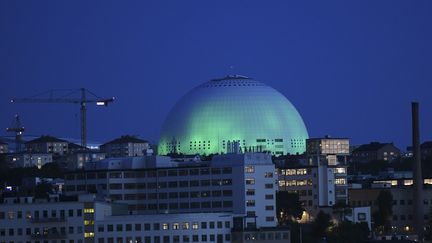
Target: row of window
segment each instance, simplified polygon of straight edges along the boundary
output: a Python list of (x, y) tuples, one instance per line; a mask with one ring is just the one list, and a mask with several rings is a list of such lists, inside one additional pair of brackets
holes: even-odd
[(75, 226), (70, 226), (66, 227), (46, 227), (38, 228), (40, 227), (30, 228), (11, 228), (7, 229), (1, 228), (0, 231), (0, 236), (13, 236), (32, 235), (36, 236), (41, 235), (47, 235), (45, 236), (54, 235), (79, 234), (83, 233), (83, 227), (81, 226), (73, 227)]
[[(400, 221), (409, 220), (413, 220), (413, 215), (393, 215), (393, 221), (402, 220)], [(424, 215), (424, 220), (428, 220), (429, 219), (429, 215), (425, 214)]]
[[(267, 233), (250, 233), (244, 234), (244, 240), (247, 241), (254, 241), (261, 240), (259, 241), (272, 240), (288, 240), (289, 238), (289, 233), (285, 232), (284, 233), (276, 232), (269, 232)], [(238, 236), (234, 234), (232, 238), (233, 241), (241, 241), (241, 239), (238, 239)]]
[(206, 209), (213, 208), (232, 208), (233, 206), (233, 202), (231, 201), (205, 201), (203, 202), (190, 202), (192, 203), (187, 202), (173, 203), (145, 204), (135, 204), (137, 205), (132, 204), (128, 206), (130, 210), (166, 210), (171, 209), (169, 210), (184, 209), (198, 209), (202, 208)]
[(159, 199), (166, 199), (189, 198), (197, 198), (220, 197), (231, 197), (233, 194), (232, 190), (214, 190), (212, 191), (194, 191), (176, 192), (146, 193), (136, 193), (116, 194), (112, 193), (110, 198), (114, 198), (117, 200), (139, 200), (148, 199), (152, 200)]
[(300, 169), (281, 169), (280, 172), (281, 175), (305, 175), (310, 174), (311, 170), (310, 169), (302, 168)]
[(222, 168), (204, 168), (180, 169), (158, 170), (138, 171), (118, 172), (103, 172), (97, 173), (91, 172), (85, 173), (71, 174), (67, 174), (65, 177), (66, 180), (73, 180), (94, 179), (117, 178), (143, 178), (148, 177), (152, 178), (156, 177), (177, 176), (202, 175), (207, 175), (232, 174), (232, 167), (224, 167)]
[[(356, 206), (367, 206), (378, 205), (378, 201), (350, 201), (351, 205)], [(413, 204), (413, 200), (409, 199), (409, 200), (400, 199), (402, 200), (393, 200), (392, 204), (395, 205), (411, 205)], [(423, 202), (424, 205), (428, 205), (431, 204), (432, 206), (432, 200), (424, 199)]]
[[(36, 210), (32, 212), (33, 211), (25, 211), (25, 218), (28, 219), (32, 219), (34, 220), (38, 219), (59, 218), (61, 219), (66, 218), (66, 212), (68, 217), (82, 217), (83, 212), (82, 209), (78, 209), (74, 210), (74, 209), (65, 210), (61, 209), (63, 210)], [(4, 212), (6, 211), (0, 211), (0, 220), (3, 220), (7, 218), (7, 219), (12, 220), (16, 218), (19, 219), (23, 218), (24, 214), (24, 212), (20, 210), (18, 211), (10, 211)]]
[[(83, 243), (83, 240), (81, 239), (76, 240), (70, 239), (72, 240), (60, 240), (56, 242), (63, 243)], [(38, 241), (40, 240), (37, 240), (33, 241), (26, 241), (26, 243), (49, 243), (49, 241), (48, 240)], [(4, 241), (1, 240), (3, 239), (0, 239), (0, 243), (7, 243)], [(11, 243), (15, 243), (12, 241), (8, 242)]]
[(97, 232), (112, 232), (117, 231), (115, 232), (128, 231), (149, 231), (168, 230), (172, 229), (173, 230), (187, 230), (191, 229), (195, 230), (202, 229), (213, 229), (217, 228), (220, 229), (225, 228), (230, 229), (231, 225), (230, 221), (212, 221), (208, 222), (185, 222), (163, 223), (152, 223), (154, 224), (146, 223), (142, 224), (138, 223), (134, 224), (115, 224), (117, 225), (112, 224), (102, 225), (102, 224), (97, 226)]
[(99, 243), (128, 243), (132, 242), (137, 243), (167, 243), (190, 242), (230, 242), (231, 238), (231, 234), (203, 234), (201, 235), (177, 235), (169, 236), (171, 235), (161, 236), (153, 236), (155, 237), (148, 236), (142, 237), (138, 236), (134, 237), (116, 237), (98, 238), (97, 241)]
[[(198, 187), (221, 186), (228, 186), (232, 185), (232, 179), (214, 179), (212, 180), (205, 180), (177, 181), (161, 182), (155, 183), (157, 182), (139, 183), (112, 183), (108, 184), (108, 188), (112, 190), (131, 189), (152, 189), (175, 188)], [(87, 186), (84, 184), (80, 185), (66, 185), (65, 187), (66, 191), (72, 192), (73, 191), (87, 191), (85, 190), (95, 191), (98, 189), (107, 190), (107, 184), (87, 184)]]
[(312, 185), (312, 181), (311, 179), (307, 180), (306, 179), (304, 180), (280, 180), (278, 181), (279, 187), (292, 186), (310, 186)]

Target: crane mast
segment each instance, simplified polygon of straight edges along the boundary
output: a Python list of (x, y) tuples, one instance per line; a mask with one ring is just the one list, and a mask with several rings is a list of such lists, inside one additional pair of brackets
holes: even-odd
[(7, 132), (15, 133), (15, 137), (16, 149), (15, 147), (16, 152), (20, 152), (21, 150), (22, 139), (22, 135), (25, 130), (24, 126), (21, 125), (21, 122), (20, 117), (17, 113), (14, 118), (14, 120), (12, 126), (7, 128), (6, 129)]
[[(60, 97), (56, 97), (52, 94), (57, 90), (51, 90), (30, 98), (15, 98), (11, 99), (11, 103), (65, 103), (80, 104), (80, 128), (81, 142), (81, 146), (87, 147), (87, 103), (94, 103), (98, 106), (108, 106), (109, 103), (114, 102), (115, 98), (102, 98), (96, 95), (88, 90), (84, 88), (79, 88), (80, 98), (72, 98), (66, 97), (76, 92), (76, 89), (64, 96)], [(87, 93), (91, 94), (95, 98), (89, 99), (87, 98)], [(49, 92), (49, 97), (39, 97), (44, 95)]]

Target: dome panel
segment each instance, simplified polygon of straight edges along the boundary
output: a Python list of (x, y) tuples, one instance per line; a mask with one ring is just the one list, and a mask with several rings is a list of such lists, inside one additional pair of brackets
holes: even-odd
[(305, 149), (305, 141), (308, 137), (307, 130), (301, 117), (293, 105), (280, 93), (274, 89), (258, 81), (242, 76), (230, 76), (220, 79), (215, 79), (198, 86), (183, 96), (170, 112), (163, 126), (159, 143), (159, 154), (177, 153), (190, 154), (203, 154), (226, 153), (228, 142), (238, 141), (242, 150), (258, 149), (264, 151), (269, 151), (276, 155), (303, 153)]

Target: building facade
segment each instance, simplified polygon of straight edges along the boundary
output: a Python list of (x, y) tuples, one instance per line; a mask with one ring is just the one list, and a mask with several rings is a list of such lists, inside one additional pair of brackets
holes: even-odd
[(100, 150), (105, 154), (107, 158), (112, 157), (118, 157), (137, 156), (141, 156), (145, 155), (145, 151), (150, 148), (148, 141), (144, 140), (131, 136), (122, 136), (119, 138), (115, 139), (100, 146)]
[(131, 214), (189, 213), (213, 213), (224, 212), (245, 216), (245, 225), (263, 227), (276, 227), (275, 204), (276, 178), (274, 174), (275, 168), (271, 160), (271, 155), (263, 153), (247, 153), (245, 154), (230, 154), (214, 156), (211, 162), (172, 162), (169, 157), (159, 156), (150, 156), (115, 159), (108, 159), (94, 163), (95, 167), (88, 167), (83, 170), (68, 173), (65, 177), (65, 189), (67, 195), (77, 195), (89, 192), (96, 192), (107, 197), (116, 202), (126, 203)]
[(383, 160), (391, 162), (400, 156), (400, 150), (392, 143), (386, 143), (372, 142), (369, 144), (365, 144), (358, 147), (352, 151), (351, 160), (355, 163), (364, 163), (376, 160)]
[(67, 153), (68, 151), (68, 146), (69, 142), (65, 140), (60, 139), (50, 136), (42, 136), (40, 137), (35, 139), (27, 142), (25, 144), (25, 148), (27, 152), (32, 153), (50, 153), (54, 155), (63, 155)]
[(8, 153), (8, 149), (9, 149), (8, 143), (7, 143), (0, 141), (0, 154), (3, 154)]
[(54, 162), (53, 161), (53, 154), (49, 153), (33, 153), (23, 152), (21, 153), (7, 154), (6, 159), (8, 163), (11, 168), (35, 167), (41, 169), (43, 165)]
[[(131, 243), (194, 242), (231, 242), (234, 215), (225, 213), (162, 214), (152, 215), (129, 215), (125, 205), (109, 203), (97, 200), (94, 195), (81, 195), (78, 201), (62, 202), (39, 202), (30, 197), (24, 198), (8, 198), (0, 207), (0, 243), (21, 242), (29, 242), (40, 243), (47, 242), (70, 243), (121, 243)], [(277, 238), (288, 235), (290, 230), (279, 230), (278, 233), (268, 237)]]
[(282, 191), (286, 191), (299, 194), (299, 198), (306, 211), (304, 216), (304, 220), (309, 221), (313, 219), (323, 208), (333, 207), (336, 205), (345, 205), (348, 203), (347, 184), (347, 171), (346, 164), (349, 153), (349, 140), (344, 138), (332, 138), (327, 137), (323, 138), (315, 138), (307, 140), (306, 160), (309, 165), (299, 166), (290, 166), (286, 165), (277, 169), (278, 179), (278, 190)]

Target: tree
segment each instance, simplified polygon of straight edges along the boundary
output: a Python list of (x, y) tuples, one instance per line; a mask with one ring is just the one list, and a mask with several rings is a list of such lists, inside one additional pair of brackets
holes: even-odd
[(355, 224), (351, 222), (347, 221), (343, 221), (333, 229), (333, 230), (329, 236), (329, 242), (332, 243), (346, 242), (355, 243), (361, 243), (366, 242), (367, 238), (368, 240), (369, 230), (368, 225), (365, 223), (357, 223)]
[(430, 207), (429, 210), (428, 217), (429, 215), (427, 223), (425, 225), (425, 239), (430, 241), (432, 238), (432, 207)]
[(381, 190), (377, 198), (378, 209), (377, 211), (373, 213), (374, 223), (375, 221), (375, 227), (378, 231), (387, 232), (390, 228), (390, 222), (393, 211), (392, 212), (393, 201), (393, 197), (390, 191), (388, 190)]
[(319, 211), (315, 219), (312, 223), (312, 228), (314, 236), (320, 239), (326, 236), (330, 227), (334, 225), (333, 224), (331, 221), (331, 217), (330, 215), (323, 212), (324, 211)]
[(298, 219), (299, 221), (302, 217), (302, 215), (305, 210), (301, 204), (299, 200), (299, 194), (297, 193), (290, 193), (286, 191), (278, 191), (276, 194), (276, 208), (277, 216), (279, 224), (285, 224), (289, 222), (293, 221), (293, 219)]
[(36, 185), (35, 190), (34, 198), (44, 199), (48, 199), (49, 198), (49, 194), (52, 193), (52, 188), (51, 184), (48, 183), (44, 181), (43, 180), (40, 184)]

